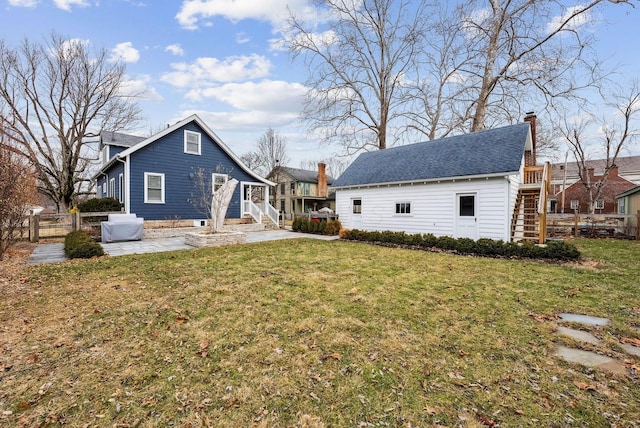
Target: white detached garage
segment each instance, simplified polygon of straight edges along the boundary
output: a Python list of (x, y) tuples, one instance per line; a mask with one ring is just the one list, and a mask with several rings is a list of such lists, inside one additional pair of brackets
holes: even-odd
[(544, 242), (544, 219), (548, 171), (542, 166), (535, 166), (535, 116), (529, 116), (526, 123), (367, 153), (361, 154), (332, 185), (336, 192), (336, 210), (344, 228), (374, 231), (403, 231), (407, 233), (430, 233), (437, 236), (468, 237), (473, 239), (488, 238), (505, 241), (527, 239)]

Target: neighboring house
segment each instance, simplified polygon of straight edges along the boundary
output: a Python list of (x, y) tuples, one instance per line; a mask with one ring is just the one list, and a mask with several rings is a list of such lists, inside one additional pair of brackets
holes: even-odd
[(634, 229), (636, 232), (636, 236), (638, 236), (638, 217), (640, 214), (640, 186), (637, 186), (629, 190), (616, 196), (618, 210), (617, 213), (620, 214), (631, 215), (631, 217), (625, 218), (623, 219), (623, 223), (627, 230), (627, 234), (633, 234)]
[(361, 154), (333, 184), (336, 194), (336, 210), (344, 227), (351, 229), (403, 231), (409, 233), (429, 233), (439, 236), (468, 237), (473, 239), (486, 238), (505, 241), (527, 239), (543, 242), (546, 238), (546, 222), (544, 206), (550, 177), (549, 166), (535, 166), (535, 115), (528, 115), (526, 123)]
[[(617, 213), (618, 208), (618, 204), (615, 196), (636, 186), (634, 183), (620, 176), (618, 167), (613, 166), (609, 172), (607, 179), (601, 187), (602, 188), (600, 196), (594, 202), (596, 214), (608, 214)], [(576, 211), (580, 213), (590, 213), (589, 198), (588, 193), (582, 181), (577, 181), (567, 187), (565, 191), (557, 193), (551, 201), (549, 210), (552, 212), (565, 213), (571, 213)], [(595, 175), (594, 169), (590, 168), (587, 172), (591, 185), (596, 186), (605, 178), (601, 175)]]
[[(567, 163), (555, 163), (551, 165), (552, 173), (551, 171), (552, 195), (557, 195), (561, 193), (563, 189), (568, 187), (580, 180), (579, 171), (579, 167), (575, 160), (570, 160), (570, 154), (568, 154)], [(629, 156), (627, 157), (618, 157), (615, 163), (618, 168), (618, 175), (623, 178), (640, 186), (640, 156)], [(605, 158), (604, 159), (590, 160), (585, 162), (586, 168), (594, 170), (594, 174), (602, 176), (604, 172), (604, 167), (606, 162)], [(551, 212), (561, 212), (561, 199), (555, 198), (559, 204), (553, 206), (557, 209)]]
[(227, 218), (241, 218), (249, 215), (260, 223), (264, 213), (277, 224), (277, 211), (268, 204), (269, 187), (275, 185), (248, 168), (197, 115), (193, 115), (148, 138), (135, 137), (117, 133), (103, 132), (100, 141), (100, 148), (103, 154), (103, 165), (95, 178), (98, 197), (114, 197), (122, 201), (126, 213), (131, 213), (148, 220), (193, 220), (195, 225), (205, 225), (206, 216), (196, 208), (192, 202), (198, 195), (196, 177), (198, 170), (203, 170), (215, 188), (233, 177), (239, 181), (227, 212)]
[(326, 165), (323, 163), (318, 163), (318, 171), (307, 170), (280, 166), (275, 167), (266, 178), (276, 183), (276, 187), (272, 190), (271, 195), (274, 201), (273, 205), (287, 218), (291, 218), (291, 215), (297, 213), (305, 213), (310, 210), (315, 211), (325, 208), (335, 209), (335, 198), (332, 192), (330, 193), (328, 188), (334, 181), (333, 177), (326, 175)]

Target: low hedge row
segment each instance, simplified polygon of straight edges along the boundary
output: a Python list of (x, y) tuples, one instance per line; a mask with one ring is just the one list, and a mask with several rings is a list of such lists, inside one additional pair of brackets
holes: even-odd
[(69, 258), (90, 258), (96, 256), (100, 256), (104, 255), (104, 251), (100, 244), (94, 241), (87, 232), (81, 230), (79, 231), (72, 232), (66, 235), (64, 245), (64, 249), (65, 255)]
[(302, 217), (298, 217), (294, 219), (292, 226), (292, 230), (296, 232), (312, 233), (326, 235), (338, 235), (342, 227), (340, 220), (316, 221), (311, 220)]
[(382, 231), (364, 231), (354, 229), (340, 231), (341, 239), (416, 247), (427, 249), (436, 248), (461, 254), (470, 254), (491, 257), (549, 259), (569, 261), (576, 260), (580, 257), (580, 251), (572, 244), (561, 242), (550, 242), (545, 246), (540, 246), (530, 242), (524, 242), (518, 243), (482, 238), (476, 241), (468, 238), (454, 238), (447, 236), (437, 237), (431, 234), (407, 234), (403, 232)]
[(123, 205), (115, 198), (109, 197), (107, 198), (92, 198), (78, 204), (77, 207), (81, 212), (105, 212), (120, 211)]

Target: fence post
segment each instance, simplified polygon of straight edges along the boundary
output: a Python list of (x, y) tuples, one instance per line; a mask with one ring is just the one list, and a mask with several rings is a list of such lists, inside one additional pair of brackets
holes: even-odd
[(579, 233), (578, 232), (579, 215), (577, 210), (574, 210), (574, 237), (577, 238)]
[(29, 219), (29, 238), (30, 242), (39, 242), (39, 214), (35, 214), (31, 211)]
[(75, 226), (74, 231), (81, 230), (82, 228), (81, 218), (81, 214), (79, 209), (76, 209), (74, 216), (76, 228)]

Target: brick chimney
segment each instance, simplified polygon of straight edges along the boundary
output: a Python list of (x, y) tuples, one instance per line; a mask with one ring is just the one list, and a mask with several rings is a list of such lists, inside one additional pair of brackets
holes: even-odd
[(614, 178), (619, 176), (619, 170), (617, 165), (614, 165), (610, 168), (608, 177), (614, 177)]
[(532, 150), (527, 150), (525, 153), (525, 166), (535, 166), (537, 162), (536, 155), (536, 115), (532, 112), (527, 112), (524, 121), (529, 123), (531, 132), (532, 142)]
[(318, 174), (317, 178), (318, 182), (318, 196), (326, 198), (327, 196), (327, 189), (326, 168), (326, 164), (321, 162), (318, 165)]

